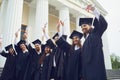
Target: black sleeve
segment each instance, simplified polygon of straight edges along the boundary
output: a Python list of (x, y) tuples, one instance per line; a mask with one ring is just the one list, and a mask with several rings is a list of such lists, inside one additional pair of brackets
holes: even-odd
[(58, 46), (59, 47), (64, 51), (66, 52), (70, 52), (69, 51), (71, 47), (71, 45), (62, 38), (64, 37), (60, 37), (60, 38), (56, 43)]
[(21, 51), (20, 46), (19, 48), (16, 44), (15, 46), (14, 44), (15, 50), (17, 53), (18, 55)]
[(95, 27), (94, 30), (96, 32), (101, 36), (102, 36), (103, 32), (106, 30), (108, 25), (106, 21), (102, 15), (100, 15), (99, 17), (99, 21), (97, 18), (95, 18), (93, 26)]
[(0, 54), (1, 55), (4, 57), (7, 57), (8, 55), (9, 54), (4, 52), (6, 51), (2, 51)]
[(53, 49), (56, 47), (52, 40), (50, 39), (49, 39), (45, 42), (51, 45), (49, 46)]
[(32, 51), (33, 49), (31, 45), (29, 44), (27, 47), (29, 51)]

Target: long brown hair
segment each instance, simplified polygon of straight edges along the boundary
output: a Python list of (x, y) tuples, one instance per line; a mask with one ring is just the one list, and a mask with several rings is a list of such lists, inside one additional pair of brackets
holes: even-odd
[(39, 64), (43, 64), (44, 58), (45, 60), (46, 53), (43, 53), (39, 60)]
[[(81, 49), (82, 47), (81, 40), (80, 39), (78, 45)], [(72, 41), (72, 46), (74, 47), (75, 46)]]
[(39, 60), (39, 64), (43, 64), (43, 62), (46, 56), (46, 54), (51, 54), (51, 50), (50, 49), (49, 53), (45, 53), (45, 50), (44, 52)]
[[(71, 47), (69, 51), (69, 57), (73, 52), (74, 54), (74, 49), (75, 45), (72, 43)], [(81, 40), (80, 39), (78, 45), (81, 49), (82, 47)]]

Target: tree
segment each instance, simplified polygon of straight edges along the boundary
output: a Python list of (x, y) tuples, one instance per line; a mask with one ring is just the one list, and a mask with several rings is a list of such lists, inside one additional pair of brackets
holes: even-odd
[(120, 69), (120, 57), (115, 55), (116, 54), (113, 54), (109, 57), (111, 57), (112, 67), (112, 69)]

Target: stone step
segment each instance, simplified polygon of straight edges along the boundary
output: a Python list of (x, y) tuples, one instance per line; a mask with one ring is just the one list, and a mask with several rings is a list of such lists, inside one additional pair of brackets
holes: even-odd
[[(120, 80), (120, 70), (106, 70), (107, 75), (107, 79), (110, 80)], [(0, 68), (0, 77), (3, 69), (3, 68)]]
[(106, 70), (107, 75), (107, 79), (110, 80), (120, 80), (120, 70)]

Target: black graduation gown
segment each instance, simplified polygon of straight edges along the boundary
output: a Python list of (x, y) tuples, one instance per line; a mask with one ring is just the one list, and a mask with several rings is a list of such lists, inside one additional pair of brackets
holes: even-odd
[(38, 69), (39, 60), (42, 55), (42, 53), (38, 54), (35, 49), (33, 49), (29, 44), (29, 52), (30, 50), (29, 58), (26, 70), (24, 78), (24, 80), (34, 80), (36, 73)]
[(10, 53), (5, 53), (4, 51), (1, 53), (0, 54), (6, 58), (6, 61), (1, 75), (0, 80), (16, 80), (15, 78), (15, 74), (16, 62), (15, 64), (16, 59), (16, 55), (15, 52), (12, 56)]
[(104, 62), (104, 57), (102, 48), (103, 46), (101, 37), (103, 33), (106, 29), (107, 27), (107, 23), (103, 17), (103, 16), (100, 15), (99, 20), (99, 22), (95, 17), (94, 26), (95, 27), (89, 34), (89, 35), (85, 41), (83, 45), (82, 52), (82, 64), (83, 76), (84, 80), (107, 80), (106, 77), (105, 67)]
[(29, 58), (29, 51), (24, 53), (22, 51), (17, 45), (15, 45), (15, 49), (17, 53), (16, 64), (16, 80), (23, 80), (26, 70)]
[(50, 59), (50, 54), (46, 56), (45, 57), (43, 61), (43, 66), (40, 68), (42, 68), (41, 73), (41, 79), (39, 80), (47, 80), (48, 74), (48, 70)]
[[(48, 73), (49, 71), (49, 75), (50, 77), (54, 76), (55, 80), (64, 80), (64, 59), (65, 55), (64, 54), (65, 52), (61, 49), (58, 47), (56, 47), (50, 38), (47, 42), (49, 44), (54, 45), (54, 46), (51, 46), (52, 50), (53, 50), (51, 54), (50, 65), (49, 64), (49, 69)], [(55, 60), (56, 66), (54, 69), (53, 71), (53, 69), (54, 65), (53, 67), (53, 60), (55, 56)]]
[(75, 48), (70, 45), (61, 37), (57, 42), (56, 42), (59, 47), (65, 51), (68, 57), (68, 60), (66, 70), (66, 79), (64, 80), (80, 80), (81, 78), (81, 48), (80, 48), (76, 50), (73, 49)]

